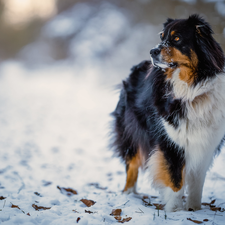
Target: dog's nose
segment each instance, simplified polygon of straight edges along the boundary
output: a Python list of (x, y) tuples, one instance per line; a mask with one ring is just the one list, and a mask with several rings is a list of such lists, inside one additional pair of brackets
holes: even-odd
[(160, 49), (158, 48), (154, 48), (150, 50), (150, 55), (152, 56), (156, 56), (160, 53)]

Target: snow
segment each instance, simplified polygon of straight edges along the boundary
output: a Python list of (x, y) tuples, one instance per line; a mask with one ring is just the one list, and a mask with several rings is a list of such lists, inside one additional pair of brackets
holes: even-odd
[[(156, 34), (161, 30), (161, 26), (142, 24), (134, 27), (128, 19), (125, 11), (109, 3), (104, 2), (96, 8), (90, 4), (81, 3), (62, 13), (52, 20), (48, 22), (35, 42), (28, 45), (18, 54), (20, 58), (29, 68), (16, 61), (7, 61), (0, 65), (0, 196), (7, 197), (0, 201), (0, 224), (21, 224), (25, 225), (36, 224), (51, 225), (64, 224), (97, 225), (118, 224), (117, 220), (110, 215), (113, 209), (122, 209), (121, 219), (133, 217), (127, 224), (166, 224), (170, 225), (194, 223), (186, 218), (202, 221), (208, 219), (204, 224), (224, 224), (225, 212), (214, 212), (204, 205), (202, 210), (195, 212), (181, 211), (167, 214), (162, 210), (156, 210), (154, 206), (148, 206), (140, 199), (132, 195), (123, 195), (121, 191), (125, 182), (125, 167), (118, 158), (113, 157), (113, 153), (109, 150), (110, 114), (116, 106), (120, 92), (114, 90), (114, 86), (128, 75), (130, 68), (144, 59), (149, 59), (149, 50), (158, 43)], [(215, 205), (225, 209), (225, 186), (224, 168), (225, 152), (224, 149), (216, 159), (206, 179), (203, 196), (203, 203), (216, 199)], [(157, 191), (151, 188), (147, 175), (140, 171), (138, 186), (138, 191), (151, 197), (145, 201), (152, 203), (160, 203)], [(60, 61), (55, 61), (53, 55), (56, 45), (51, 45), (51, 40), (65, 40), (68, 44), (68, 58)], [(66, 191), (60, 191), (58, 187), (75, 189), (78, 194), (67, 196)], [(87, 207), (80, 199), (92, 200), (96, 202), (93, 206)], [(52, 208), (44, 210), (37, 211), (31, 206), (34, 205)], [(20, 208), (11, 208), (12, 204)], [(84, 210), (94, 212), (90, 214)]]
[[(113, 209), (122, 209), (122, 218), (133, 217), (127, 224), (194, 224), (186, 218), (189, 218), (202, 221), (207, 218), (211, 224), (224, 224), (224, 212), (215, 212), (210, 210), (208, 206), (203, 206), (202, 210), (195, 212), (180, 211), (166, 214), (163, 210), (157, 211), (154, 206), (146, 206), (142, 200), (132, 195), (125, 195), (121, 193), (125, 180), (125, 171), (124, 166), (117, 158), (113, 157), (108, 147), (108, 134), (110, 130), (110, 123), (111, 119), (109, 115), (115, 108), (118, 97), (118, 92), (114, 92), (112, 88), (100, 85), (99, 72), (94, 70), (82, 71), (82, 75), (76, 74), (74, 69), (64, 64), (37, 70), (29, 70), (23, 67), (20, 63), (11, 61), (3, 64), (0, 68), (1, 75), (0, 80), (0, 150), (0, 195), (7, 198), (0, 201), (0, 224), (23, 224), (27, 225), (34, 224), (76, 224), (79, 217), (78, 225), (118, 224), (117, 220), (110, 214)], [(208, 202), (216, 198), (216, 206), (225, 207), (225, 192), (224, 187), (225, 179), (223, 175), (225, 154), (224, 150), (217, 159), (212, 169), (208, 174), (204, 189), (203, 201)], [(139, 178), (138, 191), (153, 196), (158, 196), (158, 192), (152, 189), (145, 174), (141, 173)], [(69, 196), (59, 190), (56, 186), (75, 189), (79, 194)], [(86, 207), (80, 200), (82, 199), (92, 200), (96, 202), (92, 207)], [(32, 204), (45, 207), (51, 207), (50, 209), (37, 211), (33, 208)], [(161, 201), (157, 198), (152, 198), (146, 202), (157, 203)], [(12, 204), (20, 208), (11, 208)], [(89, 214), (85, 210), (93, 212)]]

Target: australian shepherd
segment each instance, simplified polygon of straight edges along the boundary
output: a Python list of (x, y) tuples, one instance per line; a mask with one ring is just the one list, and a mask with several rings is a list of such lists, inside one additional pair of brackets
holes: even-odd
[[(214, 156), (220, 149), (223, 143), (225, 132), (225, 76), (224, 69), (225, 59), (222, 49), (212, 36), (213, 32), (209, 24), (198, 15), (192, 15), (187, 19), (169, 19), (164, 23), (164, 27), (160, 35), (161, 42), (150, 51), (151, 60), (142, 62), (131, 69), (131, 74), (123, 83), (119, 101), (115, 110), (112, 114), (114, 118), (114, 126), (113, 130), (114, 138), (113, 145), (117, 154), (122, 158), (126, 165), (126, 182), (123, 193), (135, 193), (139, 167), (143, 166), (149, 173), (154, 187), (158, 189), (165, 205), (165, 211), (175, 211), (183, 209), (190, 209), (197, 210), (201, 209), (201, 203), (202, 191), (206, 173), (212, 163)], [(184, 207), (182, 197), (187, 188), (187, 200)]]

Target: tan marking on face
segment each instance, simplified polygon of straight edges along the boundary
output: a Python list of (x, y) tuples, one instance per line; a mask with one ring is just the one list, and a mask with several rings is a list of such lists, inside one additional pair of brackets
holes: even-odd
[(144, 161), (144, 157), (142, 153), (141, 148), (139, 148), (137, 153), (131, 160), (127, 162), (128, 166), (127, 174), (126, 183), (125, 187), (123, 191), (127, 191), (130, 188), (134, 187), (134, 186), (137, 181), (138, 175), (138, 171), (139, 167), (143, 165)]
[[(191, 50), (191, 56), (190, 58), (187, 56), (183, 54), (177, 49), (173, 47), (166, 47), (161, 50), (162, 59), (169, 64), (170, 63), (176, 63), (180, 69), (180, 71), (179, 78), (185, 82), (190, 86), (192, 84), (193, 84), (195, 78), (198, 61), (197, 55), (195, 54), (193, 50)], [(167, 79), (171, 79), (172, 78), (172, 74), (175, 69), (173, 68), (167, 68), (166, 71)]]
[(162, 39), (164, 36), (164, 32), (161, 33)]
[(173, 31), (175, 30), (171, 31), (170, 35), (172, 36), (175, 35), (175, 31)]
[(167, 187), (169, 187), (175, 192), (177, 192), (183, 187), (184, 183), (184, 168), (183, 166), (182, 173), (182, 178), (179, 187), (175, 187), (173, 181), (172, 183), (171, 177), (167, 163), (163, 153), (159, 148), (151, 157), (153, 157), (154, 158), (150, 160), (154, 160), (155, 168), (156, 173), (155, 174), (153, 178), (153, 184), (157, 185), (158, 184), (162, 184)]

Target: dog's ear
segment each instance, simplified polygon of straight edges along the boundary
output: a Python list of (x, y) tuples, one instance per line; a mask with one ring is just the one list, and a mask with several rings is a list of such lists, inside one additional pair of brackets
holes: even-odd
[(213, 64), (216, 72), (220, 72), (224, 70), (224, 62), (225, 64), (224, 56), (223, 52), (220, 46), (215, 40), (212, 36), (213, 32), (212, 28), (210, 26), (203, 18), (196, 14), (192, 14), (188, 19), (188, 23), (195, 29), (195, 36), (196, 40), (197, 48), (199, 48), (203, 54), (206, 62), (205, 63)]
[(174, 21), (174, 19), (168, 18), (166, 22), (162, 25), (164, 25), (164, 28), (169, 24)]
[(197, 14), (194, 14), (190, 16), (189, 15), (188, 22), (191, 26), (195, 27), (196, 35), (203, 36), (201, 37), (206, 37), (214, 33), (213, 32), (213, 31), (208, 23), (201, 17)]

